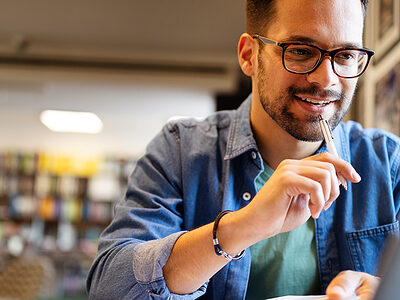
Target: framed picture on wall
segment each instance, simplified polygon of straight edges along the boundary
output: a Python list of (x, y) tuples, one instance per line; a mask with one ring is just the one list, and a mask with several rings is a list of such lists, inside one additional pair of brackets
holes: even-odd
[(397, 63), (394, 68), (393, 68), (375, 83), (375, 99), (374, 122), (374, 126), (380, 128), (385, 129), (394, 133), (398, 135), (400, 134), (400, 95), (399, 91), (400, 89), (400, 63)]
[(369, 5), (366, 18), (366, 46), (373, 49), (376, 53), (372, 63), (378, 63), (382, 58), (400, 39), (400, 0), (375, 0), (373, 1), (369, 1)]
[(362, 122), (365, 127), (373, 127), (385, 129), (398, 135), (400, 135), (400, 43), (398, 43), (382, 60), (369, 71), (364, 82), (364, 96), (362, 100), (363, 114)]

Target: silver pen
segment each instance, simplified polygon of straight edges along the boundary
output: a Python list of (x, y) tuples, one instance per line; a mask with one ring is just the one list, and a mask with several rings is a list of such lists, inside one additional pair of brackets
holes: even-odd
[[(321, 128), (329, 153), (330, 153), (338, 157), (339, 157), (335, 145), (333, 141), (333, 135), (330, 127), (328, 123), (325, 119), (324, 120), (320, 114), (319, 116), (319, 120)], [(347, 183), (344, 177), (339, 173), (337, 175), (340, 182), (343, 186), (346, 191), (347, 189)]]

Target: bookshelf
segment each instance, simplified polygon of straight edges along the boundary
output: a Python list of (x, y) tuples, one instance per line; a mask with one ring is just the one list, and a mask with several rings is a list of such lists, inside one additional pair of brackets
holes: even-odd
[(131, 159), (112, 157), (77, 157), (66, 155), (43, 153), (31, 153), (12, 151), (0, 152), (0, 253), (6, 254), (10, 257), (23, 257), (27, 252), (50, 258), (57, 273), (54, 289), (54, 299), (85, 299), (85, 281), (86, 275), (97, 249), (97, 240), (100, 233), (111, 221), (114, 202), (123, 196), (126, 185), (126, 181), (135, 164), (135, 160)]

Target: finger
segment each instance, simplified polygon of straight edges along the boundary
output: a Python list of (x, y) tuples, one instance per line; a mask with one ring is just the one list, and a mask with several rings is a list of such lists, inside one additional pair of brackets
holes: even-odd
[(310, 156), (309, 158), (301, 161), (300, 162), (307, 166), (319, 168), (326, 170), (331, 173), (329, 179), (330, 177), (331, 182), (329, 186), (330, 188), (330, 192), (328, 197), (326, 193), (325, 195), (326, 201), (324, 208), (326, 210), (339, 195), (340, 193), (339, 185), (339, 181), (336, 172), (336, 170), (333, 164), (329, 162), (312, 160)]
[(323, 162), (323, 167), (330, 173), (330, 177), (329, 177), (331, 181), (330, 184), (331, 190), (330, 188), (330, 193), (329, 197), (326, 202), (324, 208), (324, 210), (328, 209), (335, 199), (340, 195), (340, 191), (339, 186), (340, 186), (339, 182), (334, 165), (330, 163), (326, 162)]
[[(339, 183), (336, 173), (336, 171), (332, 163), (327, 162), (313, 161), (298, 161), (296, 166), (297, 172), (302, 175), (313, 179), (321, 183), (324, 191), (325, 201), (324, 210), (327, 210), (340, 194)], [(314, 169), (308, 169), (310, 168), (316, 168)]]
[(344, 300), (354, 296), (355, 292), (360, 286), (359, 277), (351, 271), (345, 271), (338, 274), (331, 282), (328, 286), (327, 291), (326, 289), (326, 294), (330, 300)]
[(356, 293), (360, 298), (360, 300), (368, 300), (372, 299), (376, 292), (380, 282), (380, 278), (373, 276), (372, 275), (363, 273), (364, 274), (363, 281), (361, 285)]
[(339, 186), (339, 181), (336, 172), (336, 170), (333, 164), (329, 162), (317, 162), (319, 163), (318, 167), (323, 169), (329, 172), (330, 176), (329, 175), (330, 183), (330, 192), (328, 197), (326, 197), (326, 203), (324, 209), (328, 206), (339, 196), (340, 192)]
[[(339, 185), (335, 169), (333, 164), (329, 162), (321, 161), (311, 159), (305, 160), (284, 160), (278, 167), (275, 173), (287, 174), (283, 177), (287, 178), (294, 175), (289, 175), (286, 173), (290, 172), (305, 177), (309, 178), (321, 184), (324, 196), (323, 208), (325, 211), (340, 194)], [(317, 216), (316, 212), (320, 210), (319, 203), (314, 201), (310, 203), (310, 207), (313, 212), (313, 217)], [(291, 195), (292, 197), (298, 195)]]
[(365, 273), (352, 271), (344, 271), (335, 277), (329, 285), (326, 292), (327, 295), (330, 300), (336, 300), (349, 299), (355, 295), (359, 296), (361, 300), (367, 300), (372, 298), (374, 294), (379, 283), (379, 279), (371, 275)]
[(297, 167), (297, 171), (298, 175), (311, 179), (316, 182), (320, 184), (324, 195), (324, 200), (323, 204), (330, 200), (331, 196), (332, 185), (333, 181), (331, 176), (336, 177), (326, 166), (319, 164), (317, 167), (313, 166), (307, 166), (301, 165)]
[[(292, 198), (292, 202), (291, 206), (296, 208), (305, 209), (303, 200), (309, 198), (308, 204), (308, 208), (312, 217), (314, 218), (318, 218), (325, 204), (325, 199), (322, 187), (320, 183), (310, 178), (300, 175), (297, 173), (289, 174), (291, 179), (287, 182), (288, 186), (286, 188), (288, 195)], [(300, 195), (309, 195), (309, 197), (300, 197)], [(298, 200), (298, 202), (295, 201)]]
[(361, 177), (350, 163), (330, 153), (326, 152), (325, 152), (313, 156), (306, 159), (309, 159), (328, 162), (329, 162), (333, 164), (337, 173), (339, 173), (347, 180), (355, 183), (360, 181)]
[(336, 175), (336, 173), (333, 165), (329, 163), (330, 167), (331, 177), (331, 191), (329, 199), (326, 202), (323, 209), (325, 210), (329, 209), (329, 208), (332, 204), (338, 197), (340, 194), (340, 190), (339, 186), (340, 186), (338, 178)]

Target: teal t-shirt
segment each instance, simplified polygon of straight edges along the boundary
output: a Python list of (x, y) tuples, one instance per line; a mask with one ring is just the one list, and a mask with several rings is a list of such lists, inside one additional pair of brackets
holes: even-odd
[[(246, 297), (247, 300), (256, 300), (289, 295), (309, 295), (321, 293), (317, 260), (315, 232), (315, 226), (314, 221), (311, 217), (306, 223), (296, 229), (289, 232), (279, 234), (268, 239), (259, 242), (250, 247), (251, 257), (251, 268), (250, 275)], [(256, 179), (256, 186), (257, 192), (264, 185), (274, 172), (274, 170), (264, 163), (264, 171)]]

